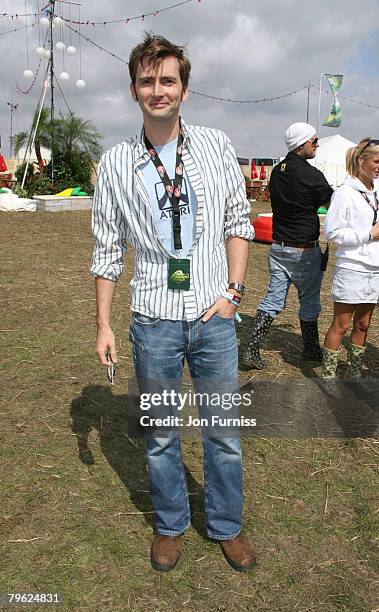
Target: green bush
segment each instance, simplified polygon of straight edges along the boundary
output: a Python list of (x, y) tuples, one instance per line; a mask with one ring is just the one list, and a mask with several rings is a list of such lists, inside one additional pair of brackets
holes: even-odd
[(12, 192), (16, 195), (21, 198), (28, 198), (28, 194), (26, 190), (21, 188), (21, 186), (16, 183), (13, 187), (12, 190)]
[(34, 182), (33, 186), (35, 195), (47, 195), (52, 194), (56, 191), (54, 185), (51, 181), (50, 177), (44, 175), (38, 177)]
[[(24, 197), (32, 198), (36, 192), (35, 185), (39, 178), (39, 173), (35, 174), (35, 167), (31, 162), (28, 166), (24, 187), (22, 190), (27, 195)], [(17, 189), (21, 190), (21, 187), (22, 182), (26, 166), (26, 161), (16, 168), (15, 174), (16, 180), (16, 184), (13, 189), (13, 193)]]
[[(29, 163), (22, 197), (27, 197), (31, 198), (35, 195), (42, 195), (55, 194), (70, 187), (80, 187), (89, 195), (93, 195), (94, 190), (92, 182), (92, 178), (93, 168), (91, 159), (86, 153), (78, 151), (74, 151), (68, 156), (63, 156), (58, 152), (55, 153), (54, 160), (54, 182), (51, 181), (51, 162), (45, 168), (45, 174), (41, 176), (39, 172), (35, 172), (35, 167)], [(25, 169), (25, 162), (17, 168), (15, 174), (17, 182), (13, 191), (19, 195), (14, 189), (21, 190), (21, 185)]]
[(93, 167), (92, 162), (88, 154), (84, 152), (74, 150), (64, 156), (58, 151), (54, 153), (54, 184), (57, 192), (72, 187), (81, 187), (83, 191), (92, 196), (94, 190), (92, 182), (92, 177)]

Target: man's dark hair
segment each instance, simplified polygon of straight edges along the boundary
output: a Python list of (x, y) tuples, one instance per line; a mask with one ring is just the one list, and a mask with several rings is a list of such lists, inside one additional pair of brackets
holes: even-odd
[(149, 33), (145, 33), (144, 41), (132, 49), (129, 59), (129, 71), (132, 84), (135, 85), (138, 66), (146, 59), (150, 63), (158, 67), (163, 60), (168, 57), (173, 57), (177, 59), (179, 64), (179, 72), (182, 84), (185, 89), (188, 87), (189, 77), (191, 68), (191, 64), (188, 58), (184, 47), (176, 45), (172, 43), (162, 36)]

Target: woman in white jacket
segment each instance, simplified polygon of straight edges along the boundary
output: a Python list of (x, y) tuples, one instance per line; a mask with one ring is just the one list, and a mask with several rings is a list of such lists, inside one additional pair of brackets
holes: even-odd
[(332, 294), (334, 305), (334, 318), (325, 338), (322, 378), (335, 378), (338, 361), (338, 350), (344, 335), (348, 330), (353, 316), (353, 325), (348, 353), (348, 378), (360, 378), (367, 333), (375, 306), (379, 300), (379, 220), (378, 216), (379, 196), (379, 183), (374, 184), (379, 177), (379, 140), (365, 138), (355, 147), (348, 150), (346, 157), (347, 175), (343, 184), (334, 192), (324, 225), (325, 236), (327, 240), (336, 244), (336, 264), (333, 277)]

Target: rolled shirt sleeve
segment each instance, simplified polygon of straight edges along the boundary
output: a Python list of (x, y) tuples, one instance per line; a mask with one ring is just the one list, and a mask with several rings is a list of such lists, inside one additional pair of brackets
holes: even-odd
[(254, 229), (250, 221), (249, 215), (251, 208), (246, 196), (246, 189), (244, 176), (238, 163), (235, 152), (230, 140), (226, 136), (225, 165), (227, 185), (226, 197), (225, 220), (224, 232), (225, 240), (231, 237), (238, 237), (250, 240), (254, 240)]
[(94, 277), (102, 277), (114, 281), (121, 275), (123, 268), (123, 257), (127, 249), (125, 241), (125, 235), (126, 231), (125, 220), (120, 209), (111, 186), (107, 173), (106, 166), (105, 154), (100, 161), (98, 169), (96, 186), (93, 200), (92, 223), (92, 227), (95, 243), (90, 271)]

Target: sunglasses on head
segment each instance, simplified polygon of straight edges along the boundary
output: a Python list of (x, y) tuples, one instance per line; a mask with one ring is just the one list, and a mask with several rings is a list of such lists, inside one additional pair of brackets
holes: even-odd
[(360, 153), (361, 156), (363, 152), (364, 152), (366, 148), (374, 146), (379, 146), (379, 140), (377, 139), (370, 139), (363, 148)]

